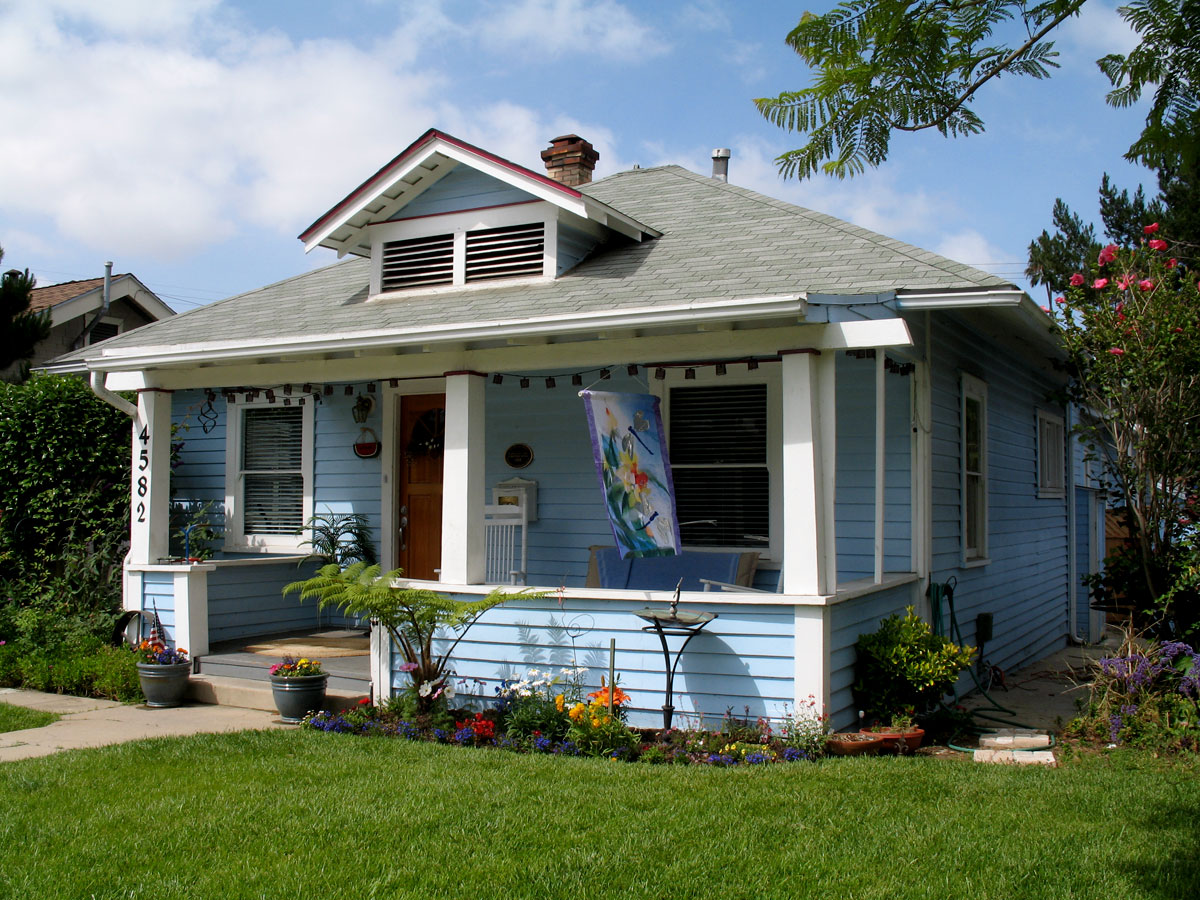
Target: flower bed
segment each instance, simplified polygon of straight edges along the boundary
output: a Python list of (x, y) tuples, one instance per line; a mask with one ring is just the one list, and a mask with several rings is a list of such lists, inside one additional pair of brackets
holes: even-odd
[(625, 722), (625, 706), (629, 698), (619, 687), (601, 689), (584, 695), (581, 680), (584, 670), (567, 668), (558, 678), (532, 669), (523, 679), (502, 684), (496, 700), (485, 710), (449, 709), (418, 718), (407, 714), (412, 709), (401, 696), (376, 705), (365, 699), (356, 707), (340, 712), (320, 711), (304, 718), (303, 727), (326, 732), (391, 737), (463, 746), (496, 748), (515, 752), (596, 757), (661, 764), (733, 766), (814, 760), (824, 755), (824, 741), (829, 725), (812, 697), (776, 721), (739, 719), (727, 712), (720, 729), (713, 731), (678, 729), (663, 731), (630, 728)]

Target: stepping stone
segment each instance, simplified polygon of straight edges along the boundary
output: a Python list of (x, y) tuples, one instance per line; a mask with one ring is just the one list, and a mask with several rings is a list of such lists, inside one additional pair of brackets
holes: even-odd
[(984, 763), (996, 763), (1018, 765), (1040, 765), (1052, 767), (1056, 767), (1056, 762), (1053, 752), (1049, 750), (1031, 750), (1027, 751), (1013, 750), (979, 749), (974, 752), (974, 761)]
[(1026, 750), (1049, 749), (1051, 745), (1050, 735), (1044, 732), (1010, 728), (1003, 728), (982, 735), (979, 740), (979, 749), (1000, 750)]

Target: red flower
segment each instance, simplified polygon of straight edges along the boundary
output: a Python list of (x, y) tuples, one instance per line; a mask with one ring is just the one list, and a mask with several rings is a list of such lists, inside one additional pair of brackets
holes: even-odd
[(358, 702), (358, 706), (365, 706), (370, 705), (370, 699), (366, 697), (362, 697)]
[(1040, 308), (1043, 312), (1049, 313), (1051, 311), (1050, 310), (1049, 306), (1045, 305), (1041, 305)]
[(1174, 269), (1177, 265), (1177, 258), (1170, 258), (1165, 266), (1169, 269)]
[(1118, 289), (1123, 291), (1129, 288), (1130, 283), (1127, 278), (1121, 277), (1123, 278), (1119, 279), (1117, 285)]
[(1055, 298), (1055, 303), (1061, 305), (1065, 303), (1065, 299), (1061, 296)]
[(1152, 239), (1148, 242), (1148, 246), (1152, 249), (1158, 251), (1165, 251), (1168, 247), (1166, 240), (1156, 239)]
[(1155, 285), (1151, 279), (1144, 279), (1138, 282), (1139, 288), (1143, 291), (1149, 291), (1153, 289)]
[(1159, 223), (1156, 222), (1151, 224), (1144, 227), (1144, 234), (1148, 235), (1156, 233), (1159, 229)]
[(1085, 281), (1084, 275), (1077, 273), (1073, 273), (1070, 279), (1070, 285), (1076, 287), (1083, 285)]
[(1109, 282), (1107, 278), (1099, 278), (1094, 281), (1093, 286), (1094, 290), (1100, 290), (1106, 287)]
[(1175, 333), (1181, 333), (1183, 332), (1183, 328), (1181, 327), (1177, 327), (1173, 329)]
[(1103, 266), (1114, 260), (1117, 249), (1116, 244), (1110, 244), (1103, 248), (1098, 257), (1098, 265)]
[(1125, 352), (1123, 349), (1114, 347), (1110, 349), (1109, 348), (1108, 353), (1117, 356), (1123, 356)]

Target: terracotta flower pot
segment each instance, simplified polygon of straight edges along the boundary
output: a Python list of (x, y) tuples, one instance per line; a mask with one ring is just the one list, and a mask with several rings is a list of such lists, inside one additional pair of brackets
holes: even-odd
[(825, 744), (826, 752), (832, 755), (846, 756), (878, 753), (884, 743), (882, 736), (866, 733), (844, 732), (831, 734), (826, 737)]
[(919, 748), (924, 738), (924, 729), (914, 726), (902, 731), (883, 726), (870, 729), (864, 729), (859, 733), (874, 735), (881, 738), (883, 750), (891, 752), (912, 752)]

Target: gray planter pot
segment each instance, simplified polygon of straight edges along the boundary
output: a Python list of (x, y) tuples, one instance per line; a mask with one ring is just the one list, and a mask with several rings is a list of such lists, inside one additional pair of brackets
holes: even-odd
[(179, 706), (186, 697), (193, 663), (189, 662), (167, 665), (137, 663), (140, 685), (146, 700), (146, 705), (153, 708), (163, 708)]
[(324, 706), (326, 687), (328, 675), (318, 675), (281, 678), (277, 676), (270, 676), (274, 701), (284, 723), (299, 723), (308, 712), (319, 710)]

